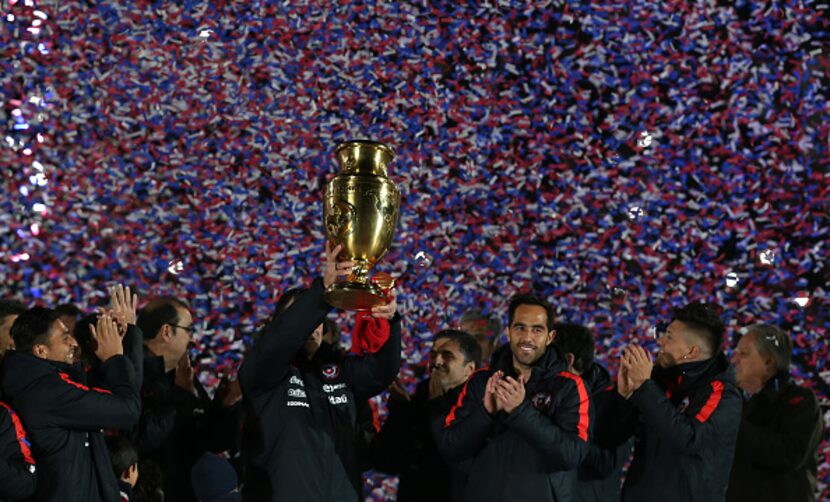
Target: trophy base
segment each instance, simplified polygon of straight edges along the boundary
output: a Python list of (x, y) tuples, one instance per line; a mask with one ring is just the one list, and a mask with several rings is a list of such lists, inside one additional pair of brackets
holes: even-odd
[(374, 285), (355, 282), (339, 282), (332, 285), (328, 288), (324, 294), (325, 301), (336, 308), (353, 311), (368, 311), (375, 306), (387, 303), (386, 297), (381, 289)]

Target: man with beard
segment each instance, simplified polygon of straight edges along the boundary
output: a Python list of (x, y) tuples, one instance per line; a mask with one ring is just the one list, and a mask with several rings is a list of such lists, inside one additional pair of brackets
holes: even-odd
[(735, 384), (734, 372), (721, 349), (725, 325), (709, 306), (696, 302), (674, 311), (674, 319), (658, 342), (659, 350), (654, 367), (649, 353), (641, 347), (630, 344), (623, 352), (618, 378), (618, 391), (630, 404), (628, 420), (621, 420), (624, 437), (636, 432), (636, 443), (634, 456), (623, 487), (623, 501), (647, 502), (672, 500), (680, 502), (724, 501), (741, 414), (741, 396)]
[(397, 498), (398, 502), (431, 500), (437, 502), (453, 500), (454, 484), (462, 484), (438, 453), (431, 431), (430, 422), (436, 416), (442, 419), (456, 401), (461, 387), (480, 364), (481, 348), (477, 340), (465, 332), (454, 330), (442, 330), (435, 336), (429, 358), (429, 377), (419, 383), (413, 396), (408, 399), (391, 394), (388, 404), (389, 415), (371, 445), (371, 455), (374, 467), (382, 472), (401, 475)]
[(281, 501), (285, 500), (353, 502), (358, 500), (362, 490), (356, 447), (357, 436), (356, 403), (383, 391), (393, 380), (400, 366), (401, 348), (400, 317), (397, 313), (396, 294), (392, 289), (387, 304), (374, 307), (370, 324), (379, 331), (387, 330), (386, 342), (375, 352), (368, 352), (361, 356), (344, 357), (326, 344), (321, 348), (323, 323), (331, 308), (324, 300), (323, 293), (338, 277), (350, 274), (353, 262), (336, 262), (340, 246), (327, 251), (323, 278), (315, 280), (310, 288), (296, 293), (290, 301), (279, 301), (281, 308), (268, 323), (240, 368), (239, 379), (243, 390), (246, 416), (243, 444), (245, 475), (243, 494), (246, 500)]
[(553, 310), (548, 302), (529, 294), (513, 296), (509, 304), (508, 345), (497, 350), (493, 357), (491, 369), (474, 374), (461, 391), (457, 402), (447, 415), (437, 438), (439, 450), (448, 462), (457, 464), (466, 461), (470, 462), (468, 480), (463, 499), (468, 501), (525, 500), (561, 502), (575, 500), (576, 470), (588, 450), (590, 429), (590, 408), (588, 392), (581, 378), (569, 372), (567, 362), (552, 344), (556, 333), (553, 328)]

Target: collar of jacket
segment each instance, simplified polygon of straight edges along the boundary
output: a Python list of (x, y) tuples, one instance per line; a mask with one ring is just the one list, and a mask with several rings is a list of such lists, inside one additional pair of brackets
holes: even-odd
[(613, 387), (613, 383), (607, 369), (598, 363), (593, 363), (590, 368), (581, 375), (582, 378), (589, 390), (591, 395), (594, 395), (608, 389), (609, 385)]
[(683, 394), (689, 389), (701, 383), (707, 382), (717, 376), (722, 376), (729, 381), (733, 380), (732, 370), (724, 353), (720, 352), (715, 356), (706, 360), (687, 363), (668, 368), (654, 367), (652, 378), (665, 390), (671, 390), (674, 395)]
[(765, 384), (763, 388), (758, 394), (764, 396), (765, 398), (772, 399), (776, 398), (779, 393), (791, 382), (791, 378), (788, 372), (783, 371), (776, 374)]
[(334, 346), (322, 341), (320, 346), (314, 354), (311, 360), (306, 357), (302, 347), (294, 359), (294, 366), (301, 370), (306, 370), (310, 368), (316, 367), (322, 364), (335, 361), (338, 357), (339, 353), (334, 347)]
[(6, 353), (3, 363), (3, 375), (4, 391), (10, 396), (16, 395), (35, 380), (45, 375), (56, 371), (68, 374), (72, 379), (82, 383), (86, 382), (86, 376), (80, 364), (69, 364), (43, 359), (27, 353), (11, 350)]
[[(145, 344), (144, 349), (144, 371), (145, 375), (166, 375), (164, 359), (163, 357), (154, 355)], [(171, 372), (175, 372), (174, 368)]]
[[(540, 379), (551, 374), (555, 374), (568, 369), (565, 360), (560, 355), (557, 348), (551, 343), (547, 348), (544, 354), (534, 363), (531, 373), (530, 383), (534, 383)], [(492, 371), (503, 371), (505, 376), (511, 376), (516, 377), (517, 373), (513, 365), (513, 355), (509, 344), (501, 347), (496, 351), (492, 358), (493, 364), (491, 368)]]

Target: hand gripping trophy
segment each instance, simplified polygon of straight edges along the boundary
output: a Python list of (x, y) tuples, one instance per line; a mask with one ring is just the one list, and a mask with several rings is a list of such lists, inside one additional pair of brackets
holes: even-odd
[(340, 171), (326, 186), (324, 198), (324, 224), (326, 236), (332, 248), (342, 245), (338, 261), (353, 261), (355, 265), (351, 275), (332, 284), (325, 293), (325, 300), (334, 307), (349, 310), (366, 311), (377, 305), (387, 303), (386, 290), (392, 286), (386, 273), (381, 281), (380, 276), (370, 280), (369, 272), (387, 251), (391, 243), (398, 220), (400, 204), (400, 193), (394, 182), (387, 177), (387, 164), (396, 156), (390, 147), (374, 141), (351, 141), (337, 145), (336, 154)]

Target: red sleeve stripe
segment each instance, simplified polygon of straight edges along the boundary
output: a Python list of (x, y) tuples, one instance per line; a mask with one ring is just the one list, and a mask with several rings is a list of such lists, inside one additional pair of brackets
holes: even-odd
[(576, 386), (580, 400), (579, 409), (579, 419), (577, 427), (578, 435), (583, 441), (588, 441), (588, 435), (590, 419), (589, 412), (589, 406), (590, 404), (588, 392), (581, 377), (566, 371), (563, 371), (558, 375), (573, 380)]
[(59, 372), (60, 378), (66, 383), (84, 391), (93, 391), (106, 394), (112, 394), (109, 390), (96, 387), (91, 388), (85, 385), (75, 381), (71, 379), (71, 378), (68, 374), (63, 372)]
[(714, 412), (721, 400), (724, 386), (721, 381), (713, 381), (711, 384), (713, 389), (712, 393), (703, 407), (696, 416), (696, 419), (702, 423), (706, 422)]
[(31, 452), (30, 444), (28, 440), (24, 429), (16, 413), (8, 406), (4, 403), (0, 402), (0, 406), (6, 409), (12, 421), (14, 427), (17, 440), (22, 454), (26, 463), (33, 465), (36, 463), (35, 462)]
[(477, 373), (486, 370), (483, 368), (474, 372), (467, 381), (459, 395), (457, 400), (445, 418), (444, 427), (449, 427), (456, 418), (456, 410), (460, 408), (465, 397), (467, 392), (467, 388), (474, 375)]

